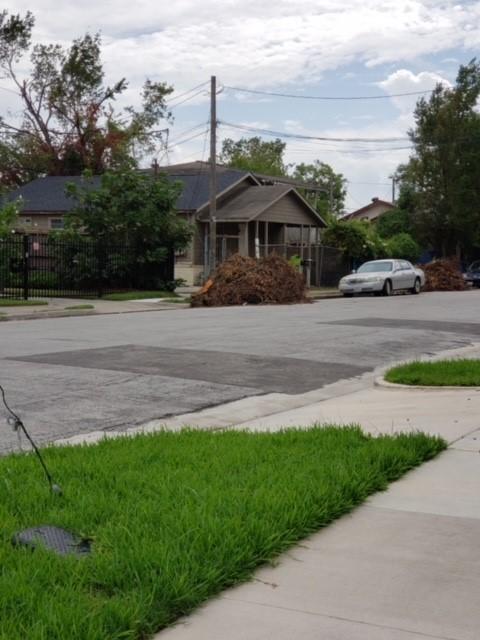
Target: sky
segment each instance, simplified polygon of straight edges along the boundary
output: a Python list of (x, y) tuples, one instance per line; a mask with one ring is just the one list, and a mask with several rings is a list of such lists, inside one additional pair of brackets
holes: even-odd
[[(175, 123), (168, 125), (168, 150), (158, 150), (159, 164), (208, 159), (209, 77), (217, 76), (218, 97), (219, 140), (254, 135), (273, 137), (255, 132), (257, 128), (287, 135), (285, 161), (292, 164), (317, 160), (328, 163), (348, 180), (346, 212), (368, 204), (373, 197), (391, 200), (391, 173), (410, 156), (408, 129), (414, 124), (413, 112), (418, 95), (398, 97), (394, 94), (427, 91), (440, 82), (448, 86), (454, 83), (458, 68), (480, 53), (480, 0), (297, 0), (178, 0), (167, 2), (112, 0), (73, 0), (9, 0), (2, 5), (12, 13), (34, 12), (36, 22), (33, 41), (69, 44), (73, 38), (100, 31), (102, 35), (102, 51), (107, 83), (125, 77), (130, 84), (123, 98), (124, 104), (138, 104), (141, 87), (146, 79), (169, 82), (176, 90), (170, 99)], [(0, 89), (0, 114), (16, 110), (15, 95)], [(246, 92), (241, 89), (307, 96), (350, 99), (323, 100), (292, 98)], [(351, 142), (351, 138), (388, 139), (375, 142)], [(348, 141), (314, 140), (310, 138), (340, 138)], [(367, 96), (383, 96), (378, 99), (354, 99)], [(0, 87), (9, 88), (1, 79)]]

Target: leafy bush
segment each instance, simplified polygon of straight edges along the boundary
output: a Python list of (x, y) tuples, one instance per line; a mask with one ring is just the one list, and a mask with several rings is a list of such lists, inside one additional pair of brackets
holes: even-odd
[(347, 221), (335, 220), (323, 233), (323, 242), (325, 245), (337, 248), (343, 251), (346, 257), (352, 260), (359, 260), (364, 261), (384, 257), (386, 254), (386, 248), (384, 243), (376, 232), (375, 227), (366, 221), (353, 220)]
[(378, 234), (382, 239), (388, 239), (400, 234), (411, 234), (411, 224), (408, 212), (398, 209), (394, 209), (383, 214), (378, 218), (375, 224), (375, 227)]
[(407, 233), (400, 233), (395, 235), (386, 241), (386, 244), (388, 255), (394, 258), (398, 258), (408, 260), (412, 262), (416, 262), (421, 254), (421, 250), (417, 242), (413, 239), (411, 235)]

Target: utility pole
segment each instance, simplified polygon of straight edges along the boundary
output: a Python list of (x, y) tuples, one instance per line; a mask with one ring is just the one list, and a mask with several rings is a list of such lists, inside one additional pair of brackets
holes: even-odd
[(392, 204), (395, 204), (395, 186), (396, 182), (394, 174), (388, 177), (390, 177), (392, 181)]
[(333, 177), (330, 177), (329, 186), (329, 204), (330, 212), (333, 216), (334, 212), (334, 197), (333, 199), (334, 194), (334, 190)]
[(209, 194), (210, 198), (209, 217), (209, 249), (208, 272), (211, 277), (216, 265), (216, 205), (217, 183), (216, 160), (216, 131), (217, 127), (216, 104), (216, 76), (211, 76), (210, 107), (210, 171)]

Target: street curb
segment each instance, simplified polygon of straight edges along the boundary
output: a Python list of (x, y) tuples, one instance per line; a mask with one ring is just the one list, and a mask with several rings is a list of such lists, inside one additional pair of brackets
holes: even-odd
[(58, 318), (70, 317), (89, 316), (114, 315), (119, 315), (124, 314), (160, 311), (169, 311), (177, 309), (183, 309), (191, 307), (180, 303), (176, 303), (172, 308), (168, 307), (145, 309), (135, 309), (120, 311), (102, 311), (88, 310), (73, 312), (48, 312), (27, 314), (15, 315), (10, 315), (0, 316), (0, 322), (26, 320), (32, 320)]
[(442, 386), (410, 385), (388, 382), (382, 377), (377, 377), (374, 381), (374, 386), (392, 389), (416, 391), (416, 390), (423, 391), (461, 391), (470, 390), (473, 392), (480, 392), (480, 386)]

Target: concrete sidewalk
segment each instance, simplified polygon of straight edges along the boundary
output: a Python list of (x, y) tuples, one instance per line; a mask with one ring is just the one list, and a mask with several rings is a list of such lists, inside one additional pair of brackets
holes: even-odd
[[(161, 298), (132, 300), (128, 301), (114, 301), (102, 299), (74, 298), (45, 298), (46, 304), (22, 306), (0, 306), (0, 320), (25, 320), (47, 318), (66, 317), (84, 315), (95, 315), (127, 313), (167, 310), (190, 307), (189, 302), (169, 302)], [(93, 309), (68, 309), (68, 307), (77, 307), (83, 305), (91, 305)]]
[(419, 430), (441, 435), (449, 441), (451, 447), (436, 459), (409, 473), (383, 493), (374, 495), (367, 503), (303, 542), (282, 557), (277, 567), (260, 569), (251, 582), (225, 592), (176, 626), (157, 635), (157, 640), (386, 640), (478, 640), (480, 625), (480, 455), (480, 390), (432, 391), (372, 388), (243, 423), (234, 428), (276, 429), (289, 425), (306, 425), (316, 422), (360, 423), (371, 433)]

